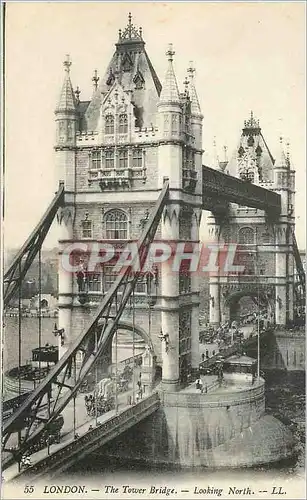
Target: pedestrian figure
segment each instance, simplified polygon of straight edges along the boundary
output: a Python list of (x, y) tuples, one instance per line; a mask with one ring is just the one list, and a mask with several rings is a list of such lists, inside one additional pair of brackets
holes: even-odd
[(198, 390), (202, 390), (203, 383), (202, 382), (201, 378), (198, 378), (196, 381), (196, 389)]

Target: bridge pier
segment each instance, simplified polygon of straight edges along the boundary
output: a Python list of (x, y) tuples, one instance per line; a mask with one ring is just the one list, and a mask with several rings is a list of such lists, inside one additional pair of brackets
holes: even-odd
[[(209, 323), (213, 326), (218, 326), (223, 319), (221, 317), (221, 309), (220, 286), (220, 281), (219, 277), (218, 270), (214, 276), (210, 276), (209, 283)], [(211, 239), (214, 244), (218, 245), (219, 239), (220, 228), (215, 217), (212, 215), (208, 217), (209, 231), (211, 235)]]
[[(199, 346), (199, 276), (197, 272), (191, 272), (191, 291), (195, 299), (193, 303), (191, 315), (191, 365), (193, 374), (198, 372), (199, 368), (200, 355)], [(200, 209), (194, 209), (192, 217), (191, 236), (191, 241), (199, 243), (199, 233)]]
[(71, 340), (72, 316), (72, 304), (73, 300), (72, 296), (73, 290), (73, 277), (72, 273), (65, 264), (66, 260), (65, 253), (67, 242), (73, 237), (72, 217), (72, 213), (70, 208), (67, 207), (59, 210), (58, 217), (59, 243), (58, 281), (58, 305), (59, 309), (58, 320), (58, 331), (63, 330), (62, 335), (58, 335), (59, 358), (62, 357), (68, 348)]
[[(171, 262), (167, 261), (162, 263), (161, 282), (162, 301), (161, 322), (161, 335), (167, 336), (165, 340), (161, 339), (162, 377), (162, 382), (164, 390), (169, 391), (177, 390), (179, 386), (179, 302), (178, 298), (179, 294), (179, 278), (178, 273), (172, 271)], [(177, 205), (168, 205), (165, 209), (161, 226), (161, 233), (162, 239), (167, 243), (171, 241), (175, 241), (179, 239), (179, 215), (180, 207)]]
[(220, 292), (219, 288), (220, 288), (218, 276), (215, 277), (210, 279), (209, 292), (209, 301), (210, 299), (209, 308), (209, 321), (211, 325), (219, 325), (221, 320), (220, 301)]

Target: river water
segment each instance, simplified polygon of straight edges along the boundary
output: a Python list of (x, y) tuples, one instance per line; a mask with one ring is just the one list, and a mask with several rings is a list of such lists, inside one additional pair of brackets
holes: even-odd
[[(266, 385), (266, 404), (268, 411), (278, 418), (282, 419), (294, 432), (299, 443), (300, 452), (297, 458), (293, 462), (273, 467), (282, 475), (295, 475), (302, 478), (304, 474), (305, 442), (305, 373), (301, 371), (284, 372), (272, 370), (265, 373)], [(4, 364), (4, 371), (18, 365), (18, 318), (5, 317)], [(31, 350), (38, 346), (38, 318), (23, 318), (22, 325), (22, 364), (31, 358)], [(127, 464), (107, 464), (103, 461), (99, 461), (96, 456), (94, 461), (87, 459), (87, 463), (91, 463), (91, 472), (112, 472), (124, 470)], [(55, 344), (56, 340), (52, 332), (55, 320), (51, 318), (42, 318), (42, 345), (48, 344)], [(130, 471), (143, 476), (147, 474), (148, 466), (139, 464), (135, 465), (129, 464)], [(74, 467), (74, 473), (80, 475), (86, 470), (83, 463)], [(194, 472), (188, 471), (188, 475), (193, 477)], [(123, 357), (123, 353), (119, 353), (119, 357)], [(264, 471), (258, 467), (257, 471)]]

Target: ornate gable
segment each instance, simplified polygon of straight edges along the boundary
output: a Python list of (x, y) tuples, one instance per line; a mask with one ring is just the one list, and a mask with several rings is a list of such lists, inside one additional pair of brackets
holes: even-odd
[(128, 24), (124, 30), (120, 30), (115, 52), (104, 74), (100, 79), (98, 88), (89, 105), (86, 111), (85, 117), (88, 131), (96, 130), (100, 114), (100, 108), (106, 97), (110, 98), (110, 92), (114, 84), (116, 79), (125, 91), (132, 91), (142, 89), (146, 92), (136, 92), (134, 96), (134, 102), (135, 106), (138, 110), (142, 110), (142, 118), (140, 121), (142, 127), (151, 127), (156, 121), (157, 106), (161, 89), (161, 84), (150, 61), (145, 49), (145, 43), (142, 37), (142, 30), (136, 28), (132, 23), (131, 15), (129, 13)]
[(250, 117), (250, 118), (244, 122), (244, 125), (238, 146), (234, 152), (232, 157), (227, 166), (229, 173), (246, 181), (257, 184), (265, 182), (271, 182), (273, 179), (273, 174), (274, 160), (262, 134), (259, 122), (260, 121), (255, 119), (252, 111)]

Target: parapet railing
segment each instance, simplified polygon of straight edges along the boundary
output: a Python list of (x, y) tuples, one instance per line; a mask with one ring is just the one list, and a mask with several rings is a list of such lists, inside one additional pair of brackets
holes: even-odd
[(97, 427), (90, 430), (83, 435), (70, 441), (66, 446), (64, 442), (62, 447), (54, 452), (38, 461), (38, 462), (21, 473), (20, 475), (27, 474), (35, 475), (43, 473), (45, 470), (56, 469), (53, 464), (58, 464), (59, 466), (69, 459), (70, 455), (76, 454), (79, 451), (84, 449), (89, 445), (93, 444), (98, 441), (100, 445), (105, 444), (101, 442), (103, 437), (122, 426), (122, 425), (132, 421), (132, 425), (140, 420), (138, 417), (145, 413), (147, 417), (147, 410), (151, 409), (152, 412), (159, 408), (160, 402), (159, 395), (155, 392), (134, 405), (121, 411), (116, 415), (102, 423), (98, 422)]
[(202, 407), (202, 408), (206, 407), (210, 408), (240, 405), (246, 403), (259, 399), (264, 398), (265, 386), (264, 381), (261, 377), (258, 382), (256, 381), (255, 385), (246, 387), (231, 393), (224, 392), (208, 393), (190, 393), (160, 392), (160, 397), (162, 406), (194, 407), (197, 408)]

